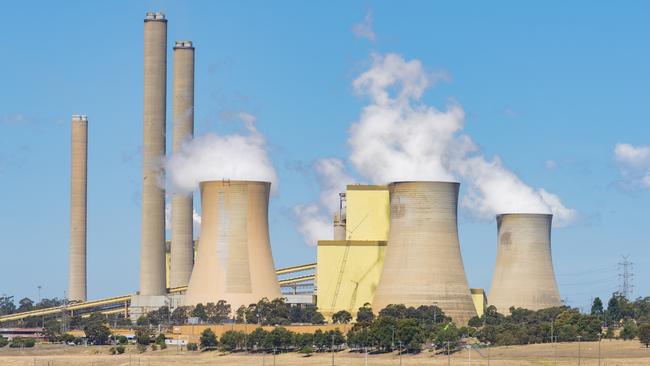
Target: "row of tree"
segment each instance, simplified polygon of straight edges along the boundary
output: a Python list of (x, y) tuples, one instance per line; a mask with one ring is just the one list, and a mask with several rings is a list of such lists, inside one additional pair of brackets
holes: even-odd
[(271, 300), (264, 298), (257, 303), (241, 307), (232, 313), (230, 304), (222, 300), (216, 303), (198, 304), (194, 306), (188, 306), (178, 307), (171, 312), (167, 305), (140, 317), (137, 321), (137, 325), (180, 325), (187, 324), (189, 318), (197, 318), (201, 323), (216, 324), (229, 323), (233, 322), (238, 323), (266, 325), (285, 325), (298, 323), (317, 324), (323, 324), (325, 320), (322, 314), (313, 306), (304, 307), (288, 305), (283, 298)]

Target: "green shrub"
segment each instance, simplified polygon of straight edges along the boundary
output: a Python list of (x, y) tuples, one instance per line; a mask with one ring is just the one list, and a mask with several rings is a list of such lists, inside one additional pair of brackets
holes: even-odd
[(311, 346), (307, 345), (305, 346), (303, 346), (299, 351), (299, 353), (303, 354), (306, 357), (310, 357), (313, 352), (313, 350)]
[(125, 347), (123, 345), (119, 345), (115, 347), (116, 350), (118, 354), (123, 354), (125, 351)]
[(115, 355), (117, 352), (115, 347), (111, 347), (109, 348), (109, 352), (111, 355)]
[(128, 343), (128, 338), (125, 336), (121, 335), (117, 337), (117, 340), (118, 344), (123, 345), (129, 344)]
[(151, 343), (151, 347), (152, 351), (156, 351), (158, 348), (158, 344), (157, 346), (154, 342), (152, 345)]
[(15, 337), (12, 341), (9, 346), (12, 348), (29, 348), (34, 347), (36, 341), (32, 338)]
[(9, 345), (9, 343), (8, 339), (0, 335), (0, 348), (5, 347), (8, 343)]
[(137, 344), (137, 349), (139, 353), (142, 353), (146, 352), (147, 346), (142, 344)]
[(188, 351), (197, 351), (198, 349), (198, 345), (195, 343), (188, 343), (187, 346), (186, 345)]
[(161, 350), (163, 350), (167, 348), (167, 344), (166, 343), (162, 343), (159, 345)]

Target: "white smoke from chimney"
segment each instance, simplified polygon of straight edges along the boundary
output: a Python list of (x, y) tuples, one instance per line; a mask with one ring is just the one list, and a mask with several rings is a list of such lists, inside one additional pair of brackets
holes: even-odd
[[(193, 233), (194, 239), (198, 238), (200, 234), (201, 224), (201, 216), (193, 207)], [(165, 206), (165, 230), (171, 230), (172, 212), (172, 206), (169, 201)]]
[(199, 182), (203, 181), (229, 179), (238, 180), (268, 181), (272, 183), (272, 191), (276, 191), (278, 179), (267, 150), (266, 141), (263, 135), (258, 132), (254, 125), (255, 117), (246, 113), (239, 113), (238, 118), (243, 121), (247, 134), (241, 134), (219, 135), (211, 133), (195, 138), (184, 145), (179, 152), (175, 153), (167, 160), (165, 165), (170, 179), (171, 190), (178, 193), (191, 192), (198, 188)]
[(456, 103), (449, 103), (443, 111), (420, 101), (423, 93), (437, 81), (449, 77), (444, 73), (435, 74), (426, 72), (418, 60), (406, 61), (399, 54), (373, 55), (371, 68), (359, 76), (352, 84), (358, 94), (369, 97), (371, 101), (362, 111), (359, 121), (353, 124), (350, 130), (351, 163), (360, 174), (377, 184), (385, 184), (392, 181), (417, 180), (437, 180), (441, 181), (460, 180), (466, 184), (468, 191), (462, 202), (463, 207), (469, 210), (471, 214), (481, 217), (492, 218), (499, 213), (554, 213), (555, 223), (561, 226), (569, 223), (576, 218), (576, 212), (565, 207), (557, 196), (540, 189), (531, 188), (503, 165), (499, 157), (487, 159), (468, 135), (461, 134), (464, 122), (464, 110)]
[(350, 176), (346, 174), (344, 164), (340, 159), (332, 158), (326, 158), (316, 161), (313, 165), (320, 190), (320, 200), (317, 204), (313, 202), (306, 205), (298, 205), (293, 207), (293, 213), (298, 223), (298, 229), (307, 244), (312, 245), (316, 245), (318, 240), (331, 240), (333, 237), (332, 214), (339, 209), (339, 193), (345, 192), (346, 185), (354, 181)]

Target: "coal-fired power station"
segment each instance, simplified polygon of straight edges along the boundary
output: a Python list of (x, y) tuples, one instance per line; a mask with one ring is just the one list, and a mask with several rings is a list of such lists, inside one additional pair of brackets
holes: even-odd
[[(329, 321), (335, 313), (345, 310), (353, 315), (368, 302), (376, 313), (391, 304), (418, 307), (424, 305), (436, 305), (458, 325), (465, 325), (474, 316), (483, 314), (487, 305), (494, 305), (500, 313), (507, 314), (512, 307), (536, 310), (562, 305), (551, 256), (551, 214), (510, 213), (497, 216), (498, 234), (497, 253), (491, 288), (487, 299), (483, 289), (470, 289), (463, 264), (459, 239), (457, 217), (460, 184), (455, 182), (404, 181), (381, 185), (350, 184), (339, 194), (337, 211), (332, 213), (332, 240), (318, 240), (315, 262), (276, 270), (270, 245), (268, 213), (271, 183), (262, 181), (231, 180), (212, 177), (199, 184), (201, 202), (201, 233), (195, 248), (193, 193), (173, 192), (170, 197), (171, 210), (169, 252), (167, 257), (166, 228), (165, 161), (166, 157), (167, 19), (161, 12), (147, 12), (144, 21), (144, 72), (140, 278), (139, 291), (130, 295), (74, 306), (103, 306), (119, 303), (133, 320), (166, 305), (171, 312), (178, 307), (227, 301), (233, 311), (266, 298), (272, 300), (282, 297), (293, 306), (316, 306)], [(68, 299), (75, 302), (87, 301), (87, 180), (88, 120), (85, 115), (73, 115), (71, 123), (71, 193)], [(176, 155), (194, 138), (195, 82), (195, 48), (191, 41), (175, 41), (172, 54), (172, 150)], [(295, 277), (287, 277), (291, 273), (302, 273)]]
[(495, 306), (500, 313), (508, 314), (510, 307), (519, 307), (531, 310), (537, 310), (561, 305), (561, 300), (554, 272), (551, 253), (551, 232), (552, 214), (502, 214), (497, 217), (498, 235), (497, 254), (491, 289), (488, 295), (489, 304)]
[(407, 306), (434, 305), (439, 307), (458, 324), (466, 324), (476, 313), (464, 269), (460, 248), (457, 226), (457, 208), (459, 189), (459, 183), (447, 182), (397, 182), (389, 184), (390, 208), (390, 226), (388, 242), (383, 270), (374, 296), (373, 309), (380, 310), (390, 304), (403, 304)]
[(87, 234), (86, 226), (87, 216), (87, 139), (88, 121), (86, 115), (73, 115), (71, 123), (71, 178), (70, 233), (68, 291), (68, 298), (72, 301), (87, 301), (87, 258), (86, 254), (87, 248), (86, 244)]
[(140, 295), (166, 295), (165, 240), (165, 205), (164, 172), (162, 164), (166, 149), (165, 145), (166, 141), (166, 83), (167, 61), (167, 21), (163, 13), (155, 13), (149, 12), (144, 19), (144, 84), (142, 174), (142, 198), (141, 237), (140, 280)]
[[(188, 142), (193, 137), (194, 125), (194, 48), (191, 41), (177, 41), (173, 50), (173, 152), (177, 154), (181, 149), (183, 144)], [(191, 276), (194, 260), (193, 231), (193, 198), (191, 192), (186, 194), (180, 193), (175, 193), (172, 198), (172, 211), (170, 273), (169, 272), (170, 287), (178, 287), (187, 285)]]
[(267, 182), (247, 181), (209, 181), (200, 183), (201, 195), (202, 223), (201, 235), (199, 240), (197, 257), (184, 301), (184, 305), (195, 305), (199, 303), (216, 303), (220, 300), (226, 300), (235, 311), (242, 305), (247, 306), (263, 298), (274, 299), (281, 296), (279, 285), (276, 277), (269, 238), (268, 219), (268, 206), (271, 183)]

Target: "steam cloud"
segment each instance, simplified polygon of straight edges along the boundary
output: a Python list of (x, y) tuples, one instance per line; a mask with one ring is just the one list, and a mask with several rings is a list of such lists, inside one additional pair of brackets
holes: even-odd
[(181, 150), (166, 161), (166, 167), (172, 192), (181, 193), (193, 192), (198, 186), (199, 182), (203, 181), (229, 179), (234, 180), (245, 180), (268, 181), (272, 183), (272, 191), (277, 190), (277, 176), (266, 149), (266, 140), (257, 130), (254, 125), (255, 117), (249, 114), (242, 113), (238, 116), (243, 122), (247, 134), (236, 134), (226, 135), (208, 134), (195, 138), (184, 145)]
[[(577, 218), (576, 210), (565, 207), (558, 196), (544, 190), (530, 187), (504, 166), (499, 157), (487, 158), (469, 136), (462, 133), (465, 114), (459, 103), (449, 102), (443, 111), (426, 104), (421, 100), (425, 91), (439, 81), (450, 78), (445, 72), (427, 72), (418, 60), (407, 61), (397, 54), (376, 55), (372, 55), (372, 66), (353, 81), (353, 88), (358, 95), (369, 98), (370, 103), (363, 108), (359, 120), (351, 125), (349, 138), (350, 152), (349, 160), (354, 170), (374, 184), (386, 184), (393, 181), (414, 180), (453, 181), (459, 180), (465, 183), (468, 192), (460, 204), (473, 216), (490, 219), (501, 213), (553, 213), (555, 226), (566, 226)], [(316, 167), (320, 182), (338, 181), (343, 171), (330, 171)], [(322, 200), (332, 195), (329, 191), (334, 188), (322, 183), (325, 188), (321, 194), (321, 206), (324, 210), (329, 204)], [(342, 181), (337, 188), (341, 192), (344, 188)]]
[(620, 143), (615, 146), (614, 152), (615, 158), (619, 168), (620, 173), (623, 178), (623, 187), (627, 189), (650, 188), (650, 145), (646, 146), (640, 146), (636, 147), (631, 144)]
[(327, 158), (316, 161), (313, 165), (321, 193), (319, 202), (295, 206), (293, 208), (293, 212), (298, 222), (298, 229), (307, 244), (311, 245), (315, 245), (318, 240), (327, 240), (333, 238), (333, 229), (331, 223), (331, 216), (339, 207), (339, 192), (343, 192), (347, 184), (353, 182), (353, 179), (345, 173), (345, 167), (341, 160), (334, 158)]

